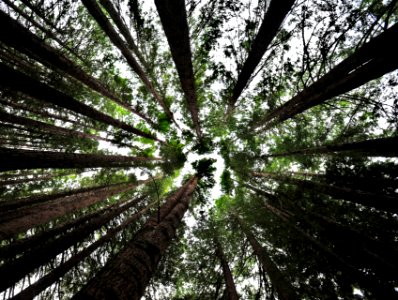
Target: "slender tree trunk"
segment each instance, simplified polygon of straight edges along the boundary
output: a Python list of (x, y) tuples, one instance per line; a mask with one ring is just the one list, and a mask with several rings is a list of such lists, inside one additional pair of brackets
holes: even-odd
[(17, 234), (39, 225), (44, 224), (56, 218), (67, 215), (67, 214), (81, 209), (87, 207), (104, 200), (114, 195), (129, 191), (135, 188), (138, 184), (125, 183), (109, 187), (105, 187), (94, 190), (56, 199), (49, 202), (20, 209), (16, 213), (12, 212), (7, 217), (2, 217), (0, 225), (0, 240), (12, 237)]
[[(262, 155), (261, 158), (284, 157), (298, 155), (328, 154), (334, 154), (338, 153), (341, 155), (348, 155), (357, 154), (371, 156), (398, 157), (398, 147), (395, 145), (398, 145), (398, 135), (393, 137), (381, 138), (357, 142), (343, 144), (333, 145), (329, 145), (318, 147), (295, 150), (286, 152), (276, 153), (266, 155)], [(345, 154), (340, 154), (341, 151)]]
[[(54, 240), (57, 236), (66, 234), (70, 229), (79, 227), (88, 222), (103, 215), (107, 214), (113, 210), (117, 209), (121, 206), (125, 204), (129, 200), (119, 200), (117, 203), (101, 209), (89, 214), (86, 214), (80, 217), (51, 228), (36, 234), (34, 236), (30, 236), (23, 239), (19, 239), (6, 246), (0, 247), (0, 258), (11, 258), (22, 252), (38, 247), (43, 244), (49, 240)], [(143, 182), (144, 185), (148, 180)]]
[(60, 278), (70, 270), (77, 265), (84, 259), (101, 246), (115, 237), (117, 233), (124, 229), (134, 222), (148, 210), (157, 203), (155, 202), (143, 209), (137, 213), (134, 214), (120, 225), (112, 228), (108, 230), (106, 234), (96, 241), (89, 246), (84, 249), (80, 252), (73, 256), (67, 261), (56, 268), (48, 274), (41, 278), (37, 281), (11, 299), (15, 300), (20, 299), (31, 299), (42, 291), (56, 282)]
[(157, 214), (153, 216), (136, 234), (132, 240), (127, 243), (125, 248), (100, 271), (95, 278), (88, 283), (73, 299), (82, 299), (86, 300), (93, 299), (124, 299), (137, 300), (141, 298), (163, 255), (170, 244), (181, 221), (188, 207), (190, 198), (196, 187), (198, 181), (198, 177), (194, 177), (187, 186), (181, 187), (184, 191), (179, 198), (177, 203), (167, 216), (162, 219), (160, 223), (153, 225), (151, 219), (157, 219)]
[(125, 23), (122, 19), (119, 14), (110, 0), (100, 0), (101, 5), (104, 7), (109, 14), (118, 29), (125, 39), (129, 47), (137, 57), (142, 66), (146, 69), (148, 69), (148, 66), (145, 60), (134, 41), (129, 29), (127, 27)]
[(47, 45), (39, 38), (33, 34), (16, 21), (3, 12), (0, 11), (0, 26), (5, 29), (0, 32), (0, 40), (19, 51), (39, 60), (45, 64), (48, 64), (59, 69), (94, 90), (142, 118), (146, 121), (149, 119), (142, 114), (138, 112), (131, 107), (131, 105), (122, 100), (107, 88), (95, 78), (87, 74), (77, 65), (59, 51)]
[(302, 188), (319, 192), (330, 196), (337, 199), (341, 199), (366, 206), (373, 207), (387, 212), (396, 213), (398, 212), (398, 202), (395, 196), (386, 195), (382, 195), (374, 193), (349, 189), (350, 188), (339, 187), (312, 181), (293, 178), (285, 175), (262, 172), (252, 172), (252, 176), (259, 177), (270, 178), (280, 182), (283, 182), (296, 185)]
[(284, 19), (294, 4), (294, 0), (281, 1), (277, 0), (271, 0), (255, 40), (254, 40), (247, 58), (238, 77), (236, 84), (233, 89), (231, 98), (229, 100), (229, 110), (233, 109), (239, 97), (251, 78), (252, 74), (259, 63), (265, 52), (276, 35)]
[[(21, 92), (39, 100), (53, 104), (60, 107), (65, 108), (97, 121), (117, 127), (142, 137), (162, 142), (152, 135), (139, 130), (128, 124), (118, 120), (72, 98), (64, 93), (57, 90), (26, 75), (18, 71), (13, 69), (2, 63), (0, 63), (0, 86), (6, 87)], [(23, 86), (20, 82), (24, 82)]]
[(193, 72), (190, 44), (189, 31), (184, 0), (154, 0), (160, 17), (164, 31), (166, 35), (173, 59), (176, 66), (181, 84), (196, 132), (199, 139), (202, 139), (202, 133), (199, 121), (199, 112), (196, 95), (195, 80)]
[(398, 68), (398, 58), (396, 55), (398, 48), (398, 44), (391, 44), (391, 40), (395, 40), (398, 36), (398, 23), (397, 23), (364, 45), (318, 80), (284, 104), (269, 113), (259, 122), (253, 125), (254, 128), (259, 128), (259, 130), (266, 130), (310, 108), (323, 103), (327, 100), (331, 98), (347, 92), (364, 84), (371, 80), (378, 78)]
[(0, 186), (15, 185), (23, 183), (29, 183), (33, 182), (49, 180), (60, 176), (56, 174), (54, 175), (43, 176), (32, 178), (26, 178), (16, 179), (4, 180), (0, 180)]
[(161, 106), (168, 117), (171, 121), (175, 122), (174, 118), (172, 113), (167, 106), (164, 100), (155, 89), (151, 82), (149, 80), (144, 71), (138, 63), (128, 48), (123, 40), (118, 34), (106, 16), (101, 10), (96, 1), (97, 0), (81, 0), (89, 12), (112, 42), (121, 52), (126, 59), (128, 63), (133, 70), (139, 77), (142, 81), (148, 90), (154, 97)]
[(270, 279), (278, 294), (278, 298), (282, 300), (288, 300), (299, 299), (299, 298), (294, 289), (289, 282), (287, 282), (278, 268), (275, 264), (271, 259), (265, 249), (259, 243), (256, 239), (253, 234), (241, 218), (237, 214), (233, 214), (233, 216), (240, 225), (242, 229), (249, 241), (253, 249), (261, 264), (267, 273)]
[(160, 161), (163, 160), (159, 158), (141, 157), (134, 157), (113, 155), (93, 154), (72, 153), (28, 150), (0, 148), (0, 171), (23, 169), (48, 168), (84, 168), (107, 167), (130, 167), (139, 166), (152, 161)]
[(3, 291), (14, 284), (36, 268), (44, 264), (60, 253), (66, 250), (70, 247), (82, 241), (86, 238), (93, 232), (123, 212), (134, 206), (142, 200), (145, 196), (133, 200), (126, 204), (109, 211), (107, 214), (101, 215), (88, 221), (87, 223), (76, 228), (72, 231), (58, 238), (49, 241), (25, 253), (16, 259), (4, 264), (0, 268), (0, 278), (4, 278), (0, 283), (0, 290)]
[(221, 245), (217, 237), (215, 237), (214, 240), (216, 250), (216, 254), (219, 259), (220, 260), (223, 271), (224, 278), (226, 286), (227, 295), (227, 299), (232, 300), (238, 300), (239, 298), (236, 289), (235, 283), (233, 279), (233, 277), (226, 258)]

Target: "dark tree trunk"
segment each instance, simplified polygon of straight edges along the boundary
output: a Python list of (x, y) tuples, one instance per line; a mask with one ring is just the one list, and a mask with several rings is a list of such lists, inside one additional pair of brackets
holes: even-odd
[(310, 108), (323, 103), (327, 100), (331, 98), (350, 91), (366, 83), (371, 80), (376, 79), (398, 68), (398, 58), (396, 54), (398, 50), (398, 45), (390, 42), (398, 37), (398, 23), (391, 27), (364, 45), (318, 80), (284, 104), (269, 113), (259, 122), (254, 124), (254, 128), (262, 127), (262, 130), (266, 130)]
[(50, 261), (52, 258), (66, 250), (70, 247), (82, 241), (86, 238), (93, 232), (123, 212), (134, 206), (145, 197), (140, 197), (122, 206), (117, 207), (105, 214), (92, 219), (85, 224), (66, 234), (58, 238), (49, 241), (32, 250), (25, 252), (21, 257), (4, 264), (0, 268), (0, 278), (4, 278), (0, 283), (0, 291), (4, 290), (11, 286), (21, 279), (27, 274), (31, 272), (36, 268)]
[(192, 58), (190, 44), (189, 31), (184, 0), (155, 0), (155, 2), (162, 24), (165, 33), (170, 47), (172, 56), (177, 69), (182, 88), (184, 92), (187, 103), (196, 132), (199, 139), (202, 139), (202, 133), (199, 121), (199, 111), (197, 103), (194, 74), (193, 75)]
[(60, 176), (56, 174), (53, 175), (44, 176), (40, 176), (31, 178), (9, 179), (11, 180), (0, 180), (0, 187), (2, 186), (11, 185), (15, 185), (23, 183), (29, 183), (33, 182), (49, 180)]
[(112, 228), (108, 230), (106, 234), (96, 241), (89, 246), (84, 249), (80, 252), (73, 256), (67, 261), (56, 268), (48, 274), (41, 278), (36, 282), (31, 285), (20, 293), (13, 297), (14, 300), (21, 299), (31, 299), (42, 291), (56, 282), (61, 277), (87, 257), (98, 248), (115, 237), (116, 234), (134, 222), (156, 203), (153, 203), (140, 211), (134, 214), (120, 225)]
[[(0, 64), (0, 86), (13, 89), (14, 90), (19, 91), (32, 97), (78, 113), (94, 120), (120, 128), (128, 132), (153, 140), (160, 141), (152, 135), (139, 130), (128, 124), (118, 120), (72, 98), (66, 94), (55, 89), (28, 76), (1, 63)], [(25, 84), (20, 84), (22, 82)]]
[(288, 300), (299, 299), (299, 298), (294, 289), (289, 282), (287, 282), (278, 268), (275, 264), (271, 259), (265, 249), (259, 243), (256, 239), (253, 234), (241, 218), (237, 215), (233, 214), (234, 217), (240, 225), (242, 229), (249, 241), (253, 249), (261, 264), (270, 278), (272, 285), (276, 290), (278, 294), (278, 298), (282, 300)]
[(148, 69), (147, 64), (145, 60), (134, 41), (134, 40), (129, 30), (112, 3), (110, 0), (100, 0), (101, 5), (104, 7), (109, 14), (118, 29), (125, 39), (129, 47), (134, 53), (137, 57), (142, 66), (146, 69)]
[(250, 51), (246, 60), (238, 77), (237, 82), (233, 89), (231, 98), (229, 100), (229, 110), (233, 109), (239, 97), (249, 81), (251, 76), (273, 39), (276, 35), (284, 19), (294, 4), (294, 0), (281, 1), (277, 0), (271, 0), (268, 9), (266, 12), (258, 33), (251, 47)]
[[(140, 300), (161, 259), (176, 233), (175, 233), (188, 207), (190, 198), (196, 187), (199, 178), (195, 177), (185, 186), (181, 187), (184, 191), (179, 198), (178, 201), (168, 215), (163, 218), (160, 223), (154, 224), (149, 220), (136, 234), (132, 240), (127, 243), (125, 248), (113, 259), (111, 259), (95, 278), (88, 283), (73, 299), (82, 299), (86, 300), (95, 299), (119, 299)], [(151, 219), (157, 219), (156, 213)]]
[(302, 188), (328, 195), (336, 199), (341, 199), (366, 206), (373, 207), (387, 212), (396, 213), (398, 212), (398, 202), (395, 196), (386, 195), (382, 195), (374, 193), (349, 189), (350, 188), (339, 187), (330, 185), (307, 180), (302, 180), (279, 174), (260, 172), (253, 172), (252, 175), (258, 177), (270, 178), (277, 181), (296, 185)]
[(87, 207), (104, 200), (114, 195), (129, 191), (135, 188), (138, 184), (124, 183), (113, 186), (101, 188), (87, 192), (80, 193), (65, 197), (55, 199), (49, 202), (24, 208), (17, 211), (13, 211), (6, 217), (2, 217), (0, 225), (0, 240), (12, 237), (17, 234), (39, 225), (44, 224), (56, 218), (67, 215), (67, 214), (81, 209)]
[(93, 154), (71, 153), (61, 152), (39, 151), (15, 149), (0, 148), (0, 171), (23, 169), (48, 168), (84, 168), (107, 167), (128, 167), (139, 166), (152, 161), (161, 161), (162, 159), (158, 158), (121, 156), (113, 155)]
[(94, 90), (142, 118), (146, 121), (150, 120), (132, 108), (129, 104), (122, 100), (111, 91), (104, 87), (104, 85), (95, 78), (87, 74), (77, 65), (59, 51), (49, 46), (23, 26), (3, 12), (0, 11), (0, 26), (5, 29), (0, 32), (0, 40), (19, 51), (39, 60), (45, 64), (48, 64), (61, 70), (84, 84)]
[(96, 21), (112, 42), (121, 52), (126, 59), (128, 63), (133, 70), (139, 77), (142, 81), (148, 90), (154, 97), (161, 106), (169, 119), (175, 122), (174, 118), (172, 113), (167, 106), (164, 100), (155, 89), (143, 70), (125, 44), (123, 40), (118, 34), (104, 13), (103, 13), (95, 0), (81, 0), (89, 12)]
[(398, 157), (398, 153), (398, 136), (393, 137), (383, 138), (343, 144), (334, 145), (330, 145), (318, 147), (302, 149), (279, 153), (275, 153), (266, 155), (262, 155), (261, 158), (280, 157), (299, 155), (327, 154), (334, 154), (342, 152), (345, 153), (340, 155), (349, 155), (356, 154), (370, 156)]
[(236, 289), (235, 283), (233, 279), (233, 277), (223, 250), (221, 245), (218, 239), (214, 237), (214, 241), (216, 250), (216, 254), (219, 259), (220, 260), (223, 271), (224, 278), (226, 286), (227, 298), (229, 300), (238, 300), (239, 298)]

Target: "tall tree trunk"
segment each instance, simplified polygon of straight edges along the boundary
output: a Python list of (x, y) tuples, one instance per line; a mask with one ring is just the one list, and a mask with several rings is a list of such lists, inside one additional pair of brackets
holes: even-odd
[(269, 113), (260, 121), (253, 125), (254, 128), (259, 128), (259, 130), (266, 130), (310, 108), (323, 103), (327, 100), (331, 98), (347, 92), (364, 84), (371, 80), (376, 79), (398, 68), (398, 58), (396, 54), (398, 50), (398, 44), (391, 44), (391, 40), (395, 40), (398, 36), (398, 23), (397, 23), (367, 43), (357, 50), (350, 56), (341, 62), (317, 81), (299, 93), (294, 97), (279, 107)]
[(162, 159), (158, 158), (121, 156), (115, 155), (92, 154), (72, 153), (60, 152), (40, 151), (0, 148), (0, 171), (23, 169), (48, 168), (84, 168), (107, 167), (128, 167), (139, 166), (152, 161), (161, 161)]
[[(118, 120), (76, 100), (64, 93), (59, 91), (20, 72), (11, 68), (0, 62), (0, 86), (13, 89), (14, 90), (19, 91), (36, 99), (50, 103), (55, 105), (75, 112), (97, 121), (114, 126), (142, 137), (162, 142), (154, 136), (137, 129), (128, 124)], [(25, 84), (20, 84), (22, 82)]]
[(157, 214), (152, 217), (136, 234), (132, 240), (127, 243), (125, 248), (113, 259), (112, 258), (93, 280), (89, 281), (87, 285), (77, 294), (72, 298), (85, 300), (94, 299), (124, 299), (137, 300), (141, 298), (163, 255), (170, 244), (181, 221), (188, 207), (190, 198), (196, 187), (199, 178), (195, 176), (190, 182), (188, 186), (181, 187), (184, 191), (179, 198), (177, 203), (167, 216), (162, 219), (160, 223), (154, 225), (151, 219), (157, 219)]
[(130, 32), (130, 31), (110, 0), (100, 0), (101, 5), (104, 7), (109, 14), (118, 29), (125, 39), (129, 47), (137, 57), (142, 66), (146, 69), (148, 69), (148, 65), (143, 57), (134, 41), (134, 40)]
[(229, 100), (229, 110), (233, 109), (239, 97), (249, 81), (251, 76), (273, 39), (276, 35), (284, 19), (294, 4), (294, 0), (281, 1), (277, 0), (271, 0), (257, 35), (254, 40), (247, 58), (238, 77), (236, 84), (233, 89), (231, 98)]
[(227, 298), (229, 300), (238, 300), (239, 298), (237, 293), (236, 288), (231, 271), (229, 267), (228, 263), (221, 245), (217, 237), (215, 237), (214, 240), (216, 250), (216, 254), (220, 261), (222, 266), (225, 283), (226, 284)]
[(129, 191), (137, 187), (137, 184), (127, 183), (121, 184), (109, 187), (105, 187), (94, 190), (56, 199), (52, 201), (29, 207), (23, 208), (15, 212), (11, 212), (7, 217), (2, 217), (0, 225), (0, 240), (12, 237), (17, 234), (39, 225), (44, 224), (56, 218), (67, 215), (69, 213), (85, 208), (102, 201), (114, 195)]
[(4, 290), (11, 286), (21, 279), (27, 274), (31, 272), (36, 268), (46, 263), (56, 256), (79, 242), (81, 242), (93, 232), (123, 212), (134, 206), (142, 200), (145, 196), (131, 201), (123, 206), (117, 207), (105, 214), (90, 220), (87, 223), (76, 228), (72, 231), (58, 238), (49, 241), (43, 244), (38, 247), (24, 253), (21, 257), (4, 264), (0, 268), (0, 277), (5, 279), (0, 282), (0, 291)]
[(252, 176), (259, 177), (270, 178), (280, 182), (283, 182), (296, 185), (302, 188), (319, 192), (330, 196), (336, 199), (341, 199), (366, 206), (373, 207), (387, 212), (396, 213), (398, 212), (398, 202), (395, 196), (386, 195), (382, 195), (374, 193), (349, 189), (350, 188), (339, 187), (330, 185), (307, 180), (298, 179), (279, 174), (262, 172), (252, 172)]
[(155, 0), (155, 2), (162, 24), (165, 33), (170, 47), (172, 56), (177, 69), (182, 88), (184, 92), (187, 104), (191, 114), (192, 121), (194, 125), (198, 138), (202, 139), (202, 133), (198, 115), (199, 113), (197, 102), (194, 73), (193, 75), (192, 58), (190, 44), (189, 31), (184, 0)]
[(135, 221), (154, 205), (157, 203), (155, 202), (138, 212), (134, 214), (129, 218), (119, 225), (108, 230), (106, 234), (96, 241), (78, 253), (43, 277), (15, 296), (16, 297), (11, 298), (15, 300), (20, 299), (30, 299), (37, 295), (46, 288), (53, 284), (61, 277), (74, 267), (80, 263), (83, 259), (87, 257), (98, 248), (115, 237), (117, 233), (124, 229)]
[(128, 63), (133, 70), (139, 77), (142, 81), (147, 89), (154, 97), (161, 106), (168, 117), (172, 121), (178, 126), (175, 122), (172, 112), (169, 109), (164, 100), (155, 89), (143, 70), (125, 44), (123, 40), (118, 34), (106, 16), (101, 10), (96, 1), (97, 0), (81, 0), (89, 12), (99, 25), (115, 46), (120, 50), (122, 54), (126, 59)]
[(149, 120), (151, 125), (153, 125), (152, 121), (131, 107), (131, 105), (122, 100), (103, 85), (100, 81), (84, 72), (80, 67), (59, 51), (47, 45), (39, 38), (3, 12), (0, 10), (0, 26), (5, 29), (0, 32), (0, 40), (8, 45), (21, 52), (40, 61), (46, 65), (50, 64), (50, 65), (59, 69), (106, 97), (147, 121)]
[(329, 145), (318, 147), (301, 149), (278, 153), (269, 154), (265, 155), (261, 155), (261, 158), (282, 157), (298, 155), (328, 154), (334, 154), (344, 152), (343, 156), (344, 155), (358, 154), (362, 155), (371, 156), (398, 157), (398, 150), (396, 146), (398, 143), (398, 135), (393, 137), (381, 138), (357, 142), (343, 144), (333, 145)]
[(289, 282), (287, 282), (278, 268), (275, 264), (271, 259), (265, 249), (259, 243), (256, 239), (253, 234), (248, 227), (240, 217), (234, 212), (233, 216), (237, 221), (240, 225), (242, 229), (249, 241), (253, 249), (261, 264), (267, 273), (271, 281), (272, 285), (276, 290), (278, 294), (278, 298), (282, 300), (288, 300), (299, 299), (299, 298), (294, 289)]
[(59, 175), (55, 174), (54, 175), (42, 176), (35, 177), (31, 178), (10, 179), (11, 180), (0, 180), (0, 186), (15, 185), (23, 183), (30, 183), (39, 181), (43, 181), (53, 179), (57, 177), (59, 177)]

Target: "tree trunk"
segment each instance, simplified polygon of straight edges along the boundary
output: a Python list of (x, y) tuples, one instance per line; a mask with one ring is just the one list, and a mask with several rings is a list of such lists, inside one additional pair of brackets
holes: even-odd
[(239, 97), (249, 81), (253, 73), (271, 42), (276, 35), (284, 19), (294, 4), (294, 0), (281, 1), (275, 0), (271, 0), (257, 35), (254, 40), (247, 58), (238, 77), (236, 84), (233, 89), (231, 98), (229, 100), (229, 110), (233, 109)]
[(17, 282), (27, 274), (31, 272), (36, 268), (46, 263), (59, 254), (76, 244), (83, 241), (86, 238), (93, 232), (123, 212), (134, 206), (145, 197), (140, 197), (122, 206), (110, 210), (107, 214), (101, 215), (78, 227), (74, 230), (58, 238), (49, 241), (43, 244), (38, 247), (26, 252), (20, 257), (8, 263), (3, 264), (0, 268), (0, 278), (4, 278), (0, 283), (0, 291), (3, 291)]
[[(44, 176), (29, 178), (12, 179), (8, 180), (0, 180), (0, 187), (10, 185), (15, 185), (23, 183), (28, 183), (40, 181), (49, 180), (60, 176), (56, 174), (54, 175)], [(1, 204), (0, 206), (1, 208)]]
[(60, 152), (40, 151), (0, 148), (0, 171), (23, 169), (48, 168), (85, 168), (108, 167), (131, 167), (143, 165), (152, 161), (161, 161), (162, 159), (158, 158), (121, 156), (115, 155), (92, 154), (72, 153)]
[(374, 193), (349, 189), (350, 188), (339, 187), (307, 180), (298, 179), (283, 175), (263, 172), (252, 172), (252, 175), (256, 177), (261, 177), (270, 178), (283, 183), (283, 182), (296, 185), (302, 188), (325, 194), (337, 199), (341, 199), (366, 206), (373, 207), (387, 212), (396, 213), (398, 212), (398, 202), (395, 196), (386, 195), (382, 195)]
[(67, 215), (67, 214), (81, 209), (87, 207), (104, 200), (114, 195), (129, 191), (135, 188), (138, 184), (124, 183), (109, 187), (105, 187), (90, 191), (59, 198), (49, 202), (29, 207), (23, 208), (15, 212), (10, 213), (7, 218), (2, 218), (0, 225), (0, 240), (12, 237), (17, 234), (39, 225), (44, 224), (56, 218)]
[[(0, 86), (13, 89), (14, 90), (19, 91), (36, 99), (50, 103), (55, 105), (75, 112), (97, 121), (117, 127), (142, 137), (162, 142), (152, 135), (139, 130), (128, 124), (118, 120), (72, 98), (64, 93), (57, 90), (28, 76), (1, 63), (0, 64)], [(20, 84), (20, 82), (24, 82), (24, 84)]]
[(276, 290), (278, 294), (278, 298), (282, 300), (288, 300), (299, 299), (299, 298), (291, 284), (285, 280), (282, 274), (278, 268), (275, 264), (271, 259), (265, 249), (259, 243), (256, 239), (253, 234), (244, 222), (238, 215), (234, 213), (233, 216), (237, 221), (240, 225), (242, 229), (249, 241), (253, 249), (261, 264), (267, 273), (271, 281), (272, 285)]
[(129, 29), (127, 27), (125, 23), (122, 19), (119, 14), (110, 0), (100, 0), (101, 5), (104, 7), (109, 14), (118, 29), (125, 39), (129, 47), (137, 57), (142, 66), (146, 69), (148, 69), (148, 66), (145, 60), (134, 41)]
[(81, 0), (89, 12), (109, 38), (116, 47), (120, 50), (122, 54), (126, 59), (128, 63), (133, 70), (139, 77), (142, 81), (148, 90), (154, 97), (162, 107), (164, 111), (171, 121), (175, 122), (174, 118), (172, 113), (167, 106), (163, 98), (157, 92), (152, 84), (149, 80), (141, 67), (125, 44), (122, 38), (120, 37), (98, 5), (96, 0)]
[(198, 138), (202, 140), (202, 133), (199, 121), (199, 111), (197, 102), (194, 73), (193, 75), (192, 58), (190, 44), (189, 31), (184, 0), (155, 0), (155, 4), (161, 20), (162, 25), (168, 41), (173, 59), (177, 69), (181, 85), (184, 92), (187, 104), (191, 114), (192, 121), (194, 125)]
[(111, 91), (104, 87), (104, 85), (95, 78), (87, 74), (77, 65), (59, 51), (47, 45), (39, 38), (3, 12), (0, 10), (0, 26), (5, 29), (0, 32), (0, 40), (17, 50), (46, 64), (48, 64), (59, 69), (94, 90), (142, 118), (147, 122), (147, 118), (132, 108), (129, 104), (122, 100)]
[(43, 277), (18, 294), (12, 298), (14, 300), (21, 299), (32, 299), (42, 291), (56, 282), (60, 278), (70, 270), (81, 262), (85, 258), (87, 257), (98, 248), (115, 237), (117, 233), (124, 229), (128, 226), (135, 221), (154, 205), (157, 203), (155, 202), (143, 209), (137, 213), (134, 214), (120, 225), (112, 228), (108, 230), (106, 234), (96, 241), (78, 253)]
[(238, 300), (239, 298), (236, 289), (235, 283), (230, 269), (226, 258), (221, 245), (217, 237), (215, 237), (214, 240), (216, 250), (216, 254), (220, 261), (222, 266), (225, 283), (226, 284), (227, 298), (229, 300)]
[(398, 157), (398, 148), (395, 146), (398, 145), (398, 136), (394, 136), (396, 137), (391, 137), (375, 139), (358, 142), (334, 145), (329, 145), (318, 147), (302, 149), (285, 152), (271, 154), (265, 155), (261, 155), (261, 158), (282, 157), (298, 155), (326, 154), (334, 154), (342, 152), (345, 153), (341, 155), (349, 155), (356, 154), (370, 156)]
[(366, 83), (371, 80), (376, 79), (398, 68), (398, 58), (396, 55), (398, 48), (398, 44), (391, 44), (391, 40), (395, 40), (398, 35), (398, 23), (397, 23), (364, 45), (318, 80), (284, 104), (269, 113), (259, 122), (253, 125), (253, 128), (257, 128), (262, 127), (258, 130), (266, 130), (310, 108), (323, 103), (327, 100), (331, 98), (350, 91)]
[[(94, 299), (119, 299), (140, 300), (161, 259), (169, 245), (188, 207), (190, 198), (196, 187), (199, 178), (195, 176), (192, 180), (189, 181), (189, 185), (181, 187), (184, 191), (179, 198), (177, 203), (167, 216), (160, 220), (162, 221), (154, 226), (152, 222), (147, 222), (135, 235), (133, 239), (127, 243), (125, 248), (113, 259), (110, 260), (94, 279), (90, 280), (86, 286), (77, 294), (72, 298), (85, 300)], [(157, 214), (152, 217), (152, 219), (157, 219)]]

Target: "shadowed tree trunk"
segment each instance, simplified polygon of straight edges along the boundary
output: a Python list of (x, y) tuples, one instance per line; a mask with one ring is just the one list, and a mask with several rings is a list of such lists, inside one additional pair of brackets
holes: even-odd
[(261, 158), (282, 157), (297, 155), (322, 154), (331, 154), (331, 155), (342, 152), (344, 153), (340, 155), (351, 155), (356, 154), (370, 156), (398, 157), (398, 153), (398, 136), (393, 137), (382, 138), (350, 143), (334, 145), (329, 145), (318, 147), (302, 149), (285, 152), (269, 154), (265, 155), (261, 155)]
[(144, 58), (140, 52), (136, 44), (135, 43), (130, 31), (110, 0), (100, 0), (101, 5), (104, 7), (109, 14), (118, 29), (125, 39), (129, 47), (137, 57), (142, 66), (146, 69), (148, 69), (148, 66)]
[(130, 167), (139, 166), (152, 161), (163, 161), (159, 158), (143, 157), (136, 157), (112, 155), (94, 154), (71, 153), (61, 152), (40, 151), (16, 149), (0, 148), (0, 171), (23, 169), (48, 168), (84, 168), (107, 167)]
[(149, 219), (126, 246), (115, 258), (110, 260), (94, 279), (89, 282), (73, 299), (121, 299), (140, 300), (161, 259), (169, 245), (188, 207), (190, 198), (196, 187), (198, 180), (196, 176), (189, 181), (189, 185), (185, 185), (179, 189), (184, 189), (177, 202), (170, 212), (162, 219), (160, 223), (154, 224), (153, 220), (157, 219), (157, 213)]
[(226, 285), (227, 299), (232, 300), (238, 300), (239, 298), (237, 293), (236, 288), (231, 271), (229, 267), (228, 262), (226, 258), (221, 245), (217, 237), (214, 237), (214, 242), (216, 250), (216, 254), (220, 261), (222, 266), (225, 283)]
[(30, 183), (39, 181), (43, 181), (53, 179), (60, 176), (61, 175), (53, 174), (55, 175), (42, 176), (30, 178), (13, 179), (9, 180), (0, 180), (0, 187), (2, 186), (11, 185), (15, 185), (23, 183)]
[(198, 138), (201, 139), (202, 135), (201, 127), (199, 121), (199, 111), (197, 103), (194, 74), (193, 75), (192, 58), (190, 46), (189, 30), (187, 20), (185, 4), (185, 0), (155, 0), (156, 7), (160, 17), (164, 31), (166, 35), (173, 59), (177, 69), (182, 88), (184, 92), (187, 104), (191, 114), (192, 121), (194, 125)]
[(143, 209), (137, 213), (134, 214), (120, 225), (112, 228), (108, 230), (106, 234), (92, 244), (73, 256), (68, 260), (34, 283), (20, 293), (13, 297), (14, 300), (21, 299), (30, 299), (37, 295), (46, 288), (52, 285), (60, 278), (70, 270), (77, 265), (84, 259), (101, 246), (115, 237), (117, 233), (124, 229), (134, 222), (148, 210), (157, 203), (155, 202)]
[[(162, 142), (152, 135), (135, 128), (128, 124), (118, 120), (76, 100), (70, 96), (32, 78), (20, 72), (9, 67), (2, 63), (0, 63), (0, 86), (13, 89), (14, 90), (19, 91), (41, 101), (48, 102), (57, 106), (68, 109), (77, 113), (85, 116), (94, 120), (120, 128), (128, 132), (150, 139)], [(20, 84), (22, 82), (25, 84)]]
[(273, 179), (279, 182), (293, 184), (305, 189), (316, 191), (320, 193), (328, 195), (336, 199), (341, 199), (366, 206), (373, 207), (387, 212), (396, 213), (398, 212), (398, 202), (395, 196), (386, 195), (382, 195), (374, 193), (349, 189), (350, 188), (339, 187), (330, 185), (307, 180), (298, 179), (279, 174), (262, 172), (252, 172), (253, 176)]
[(294, 0), (281, 1), (277, 0), (271, 0), (257, 35), (254, 40), (247, 58), (238, 77), (236, 84), (233, 89), (232, 94), (229, 100), (229, 110), (233, 109), (239, 97), (249, 81), (252, 74), (272, 41), (286, 16), (294, 4)]
[(266, 130), (310, 108), (323, 103), (330, 98), (337, 96), (350, 91), (366, 83), (371, 80), (376, 79), (398, 68), (398, 58), (396, 54), (398, 50), (398, 44), (391, 44), (391, 40), (395, 40), (398, 36), (398, 24), (395, 24), (357, 50), (350, 56), (341, 62), (318, 80), (285, 103), (269, 113), (260, 121), (253, 125), (253, 128), (257, 128), (260, 130)]
[(276, 290), (278, 294), (278, 298), (282, 300), (295, 300), (299, 298), (294, 289), (289, 282), (287, 282), (278, 268), (275, 264), (271, 259), (265, 249), (258, 242), (253, 234), (248, 227), (240, 217), (235, 213), (231, 214), (234, 218), (240, 225), (242, 229), (249, 241), (253, 249), (261, 264), (270, 278), (272, 285)]
[(1, 30), (0, 37), (1, 41), (9, 45), (19, 51), (42, 62), (47, 65), (49, 64), (61, 70), (84, 84), (94, 90), (142, 118), (153, 126), (153, 122), (148, 118), (131, 107), (131, 105), (122, 100), (112, 92), (106, 88), (105, 88), (103, 84), (95, 78), (87, 74), (77, 65), (59, 51), (47, 45), (39, 38), (3, 12), (0, 10), (0, 26), (6, 30)]
[(109, 38), (116, 47), (120, 50), (122, 54), (126, 59), (128, 63), (133, 70), (139, 77), (142, 81), (148, 90), (154, 97), (161, 106), (168, 117), (172, 121), (178, 126), (175, 122), (173, 115), (169, 108), (167, 106), (164, 100), (155, 89), (143, 70), (125, 44), (122, 38), (120, 37), (98, 5), (96, 0), (81, 0), (89, 12)]
[(0, 290), (4, 290), (11, 286), (21, 279), (27, 274), (31, 272), (36, 268), (44, 264), (70, 247), (82, 241), (86, 238), (93, 232), (123, 212), (134, 206), (142, 200), (146, 196), (144, 196), (133, 200), (126, 204), (109, 211), (105, 214), (99, 216), (90, 220), (85, 224), (78, 227), (72, 231), (58, 238), (49, 241), (43, 244), (38, 247), (24, 253), (21, 257), (4, 264), (0, 267), (0, 277), (4, 279), (0, 283)]
[(127, 183), (123, 183), (114, 186), (98, 188), (98, 189), (69, 196), (55, 199), (49, 202), (32, 206), (30, 207), (23, 208), (15, 212), (13, 211), (7, 215), (2, 217), (0, 225), (0, 240), (12, 237), (17, 234), (39, 225), (44, 224), (56, 218), (67, 215), (67, 214), (90, 206), (106, 199), (114, 195), (129, 191), (137, 187), (137, 184)]

